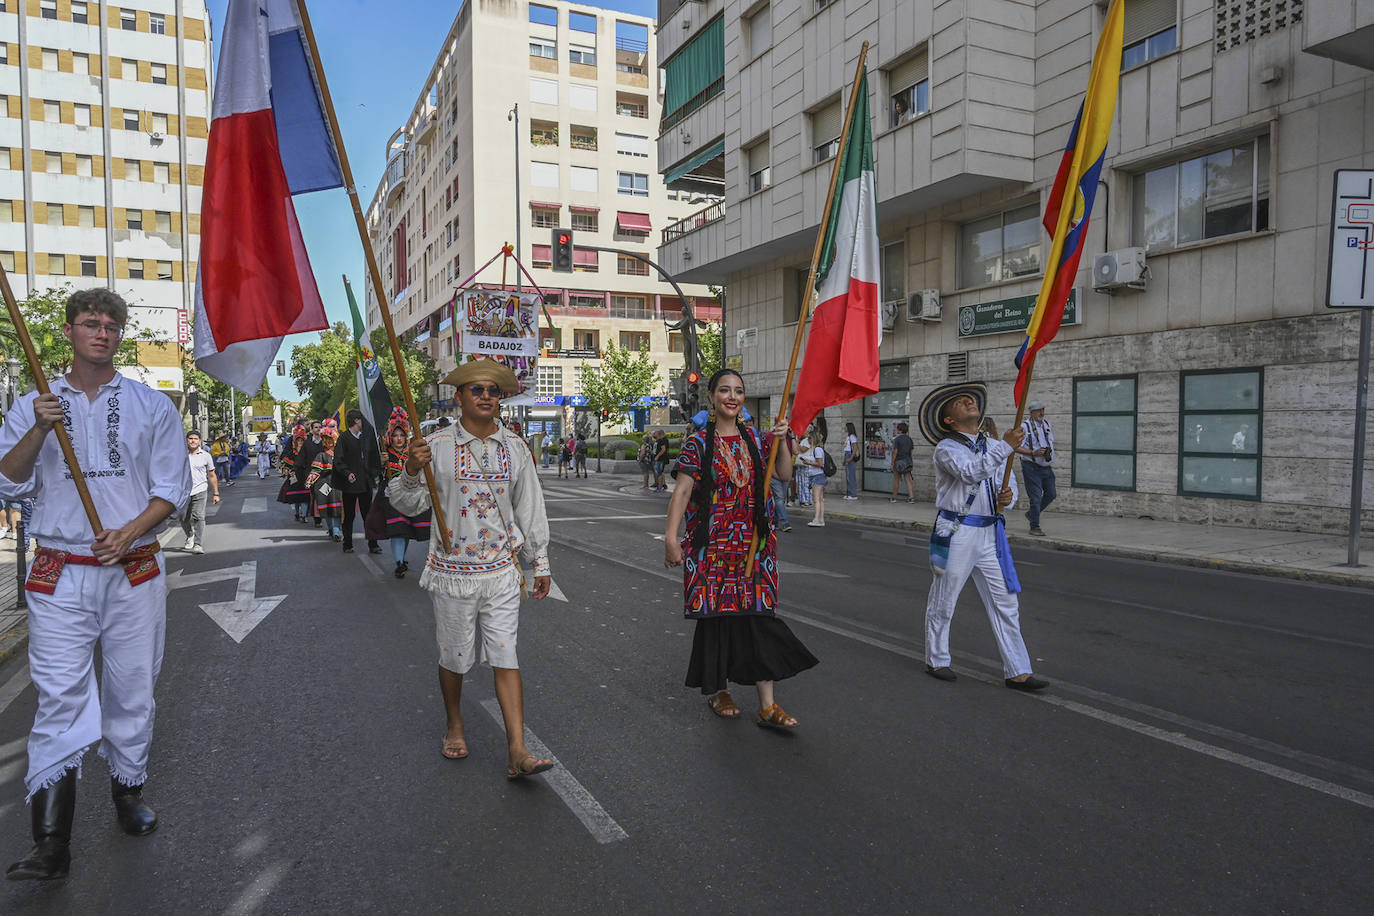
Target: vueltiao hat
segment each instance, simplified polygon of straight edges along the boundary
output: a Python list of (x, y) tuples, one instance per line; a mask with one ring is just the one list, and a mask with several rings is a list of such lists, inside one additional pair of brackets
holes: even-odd
[(507, 394), (514, 394), (519, 392), (519, 383), (515, 374), (509, 367), (498, 361), (483, 357), (480, 357), (460, 364), (442, 380), (443, 384), (460, 388), (471, 382), (482, 380), (494, 382)]
[(930, 444), (936, 445), (952, 431), (941, 420), (941, 415), (948, 402), (955, 398), (966, 395), (973, 398), (978, 407), (980, 414), (986, 410), (987, 392), (985, 383), (977, 380), (946, 385), (935, 389), (926, 396), (919, 409), (918, 421), (921, 434)]

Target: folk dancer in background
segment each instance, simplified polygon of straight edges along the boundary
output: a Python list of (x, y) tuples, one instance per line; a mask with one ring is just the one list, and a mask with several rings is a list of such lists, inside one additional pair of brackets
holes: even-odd
[(419, 585), (430, 592), (435, 611), (440, 681), (448, 727), (441, 748), (444, 758), (461, 759), (468, 755), (460, 703), (464, 676), (477, 660), (476, 640), (480, 630), (482, 658), (491, 666), (507, 735), (507, 779), (517, 779), (553, 768), (554, 762), (529, 753), (524, 737), (523, 689), (516, 651), (520, 603), (524, 581), (518, 557), (522, 552), (534, 567), (534, 599), (547, 596), (551, 582), (548, 552), (549, 530), (541, 488), (531, 451), (498, 423), (502, 395), (519, 391), (517, 377), (507, 366), (485, 358), (462, 363), (442, 381), (456, 388), (462, 409), (459, 424), (434, 434), (432, 440), (413, 439), (403, 472), (387, 489), (393, 508), (414, 517), (431, 507), (429, 490), (419, 472), (430, 464), (451, 536), (452, 554), (444, 554), (437, 532), (431, 535), (429, 554)]
[(1042, 690), (1049, 682), (1033, 676), (1031, 664), (1020, 630), (1017, 594), (1020, 590), (1007, 541), (1002, 511), (1015, 502), (1014, 488), (999, 489), (1004, 467), (1025, 434), (1021, 428), (1011, 429), (999, 440), (980, 435), (979, 426), (986, 399), (986, 386), (979, 381), (942, 386), (927, 396), (919, 411), (920, 432), (935, 448), (937, 518), (931, 544), (932, 564), (935, 568), (926, 611), (926, 672), (939, 680), (954, 681), (957, 677), (950, 667), (949, 632), (958, 596), (969, 577), (973, 577), (998, 642), (1007, 688), (1026, 690)]
[(314, 447), (308, 438), (308, 426), (299, 422), (293, 429), (292, 435), (283, 448), (281, 456), (280, 468), (283, 481), (277, 497), (279, 502), (293, 506), (295, 522), (302, 523), (306, 522), (310, 499), (310, 491), (304, 482), (304, 475), (297, 471), (296, 461), (307, 447)]
[(338, 437), (337, 419), (329, 418), (322, 422), (320, 432), (320, 446), (310, 452), (304, 452), (297, 458), (297, 468), (304, 471), (304, 482), (311, 492), (312, 508), (317, 520), (317, 525), (322, 522), (328, 535), (336, 542), (342, 541), (340, 516), (342, 507), (341, 495), (333, 484), (334, 447)]
[(257, 445), (257, 470), (259, 479), (266, 479), (270, 471), (275, 448), (274, 444), (270, 441), (265, 433), (259, 433)]
[(365, 535), (371, 542), (389, 538), (395, 565), (394, 574), (399, 580), (410, 570), (405, 558), (409, 540), (429, 542), (431, 530), (431, 511), (427, 510), (415, 516), (408, 516), (395, 509), (387, 495), (390, 484), (402, 471), (409, 453), (410, 430), (408, 417), (404, 407), (395, 407), (391, 415), (386, 435), (386, 450), (383, 456), (382, 483), (377, 492), (364, 522)]
[[(68, 874), (77, 778), (85, 751), (95, 742), (109, 765), (114, 806), (121, 828), (130, 835), (143, 836), (157, 828), (157, 816), (142, 798), (153, 731), (154, 691), (163, 656), (166, 615), (166, 585), (154, 530), (186, 503), (192, 486), (182, 424), (171, 399), (115, 371), (113, 360), (127, 321), (128, 305), (111, 290), (92, 287), (69, 297), (62, 332), (72, 344), (72, 370), (51, 383), (51, 394), (29, 393), (15, 402), (0, 433), (0, 499), (38, 498), (30, 529), (38, 545), (27, 583), (30, 675), (38, 693), (38, 709), (29, 739), (26, 783), (35, 847), (6, 871), (9, 879), (54, 879)], [(50, 434), (58, 422), (65, 425), (105, 530), (93, 533), (55, 435)], [(93, 657), (98, 642), (104, 662), (98, 684)]]

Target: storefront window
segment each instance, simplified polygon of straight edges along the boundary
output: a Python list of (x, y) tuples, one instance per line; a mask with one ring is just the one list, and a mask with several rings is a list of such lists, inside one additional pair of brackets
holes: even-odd
[(1260, 495), (1263, 389), (1262, 369), (1248, 369), (1184, 373), (1181, 380), (1179, 493), (1183, 495), (1208, 496), (1258, 500)]
[(1072, 482), (1073, 487), (1134, 491), (1135, 487), (1136, 425), (1136, 377), (1075, 378), (1073, 427)]
[(896, 427), (899, 422), (910, 423), (910, 371), (908, 362), (883, 364), (880, 368), (879, 392), (863, 400), (863, 453), (861, 487), (865, 491), (890, 493), (892, 485), (891, 460), (891, 443), (897, 432)]

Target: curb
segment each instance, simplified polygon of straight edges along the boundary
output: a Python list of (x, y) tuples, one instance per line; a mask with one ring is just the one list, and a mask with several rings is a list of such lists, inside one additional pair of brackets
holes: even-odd
[(4, 663), (12, 657), (26, 653), (29, 634), (27, 622), (22, 622), (15, 625), (8, 631), (0, 635), (0, 664)]

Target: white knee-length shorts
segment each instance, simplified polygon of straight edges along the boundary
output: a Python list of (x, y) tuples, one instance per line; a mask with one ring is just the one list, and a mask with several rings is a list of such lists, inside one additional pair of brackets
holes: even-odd
[(476, 653), (476, 637), (479, 626), (482, 634), (482, 661), (492, 667), (515, 669), (519, 668), (516, 651), (520, 598), (519, 586), (494, 596), (466, 598), (432, 594), (436, 624), (436, 637), (440, 654), (439, 664), (445, 669), (461, 674), (469, 672), (478, 659)]

